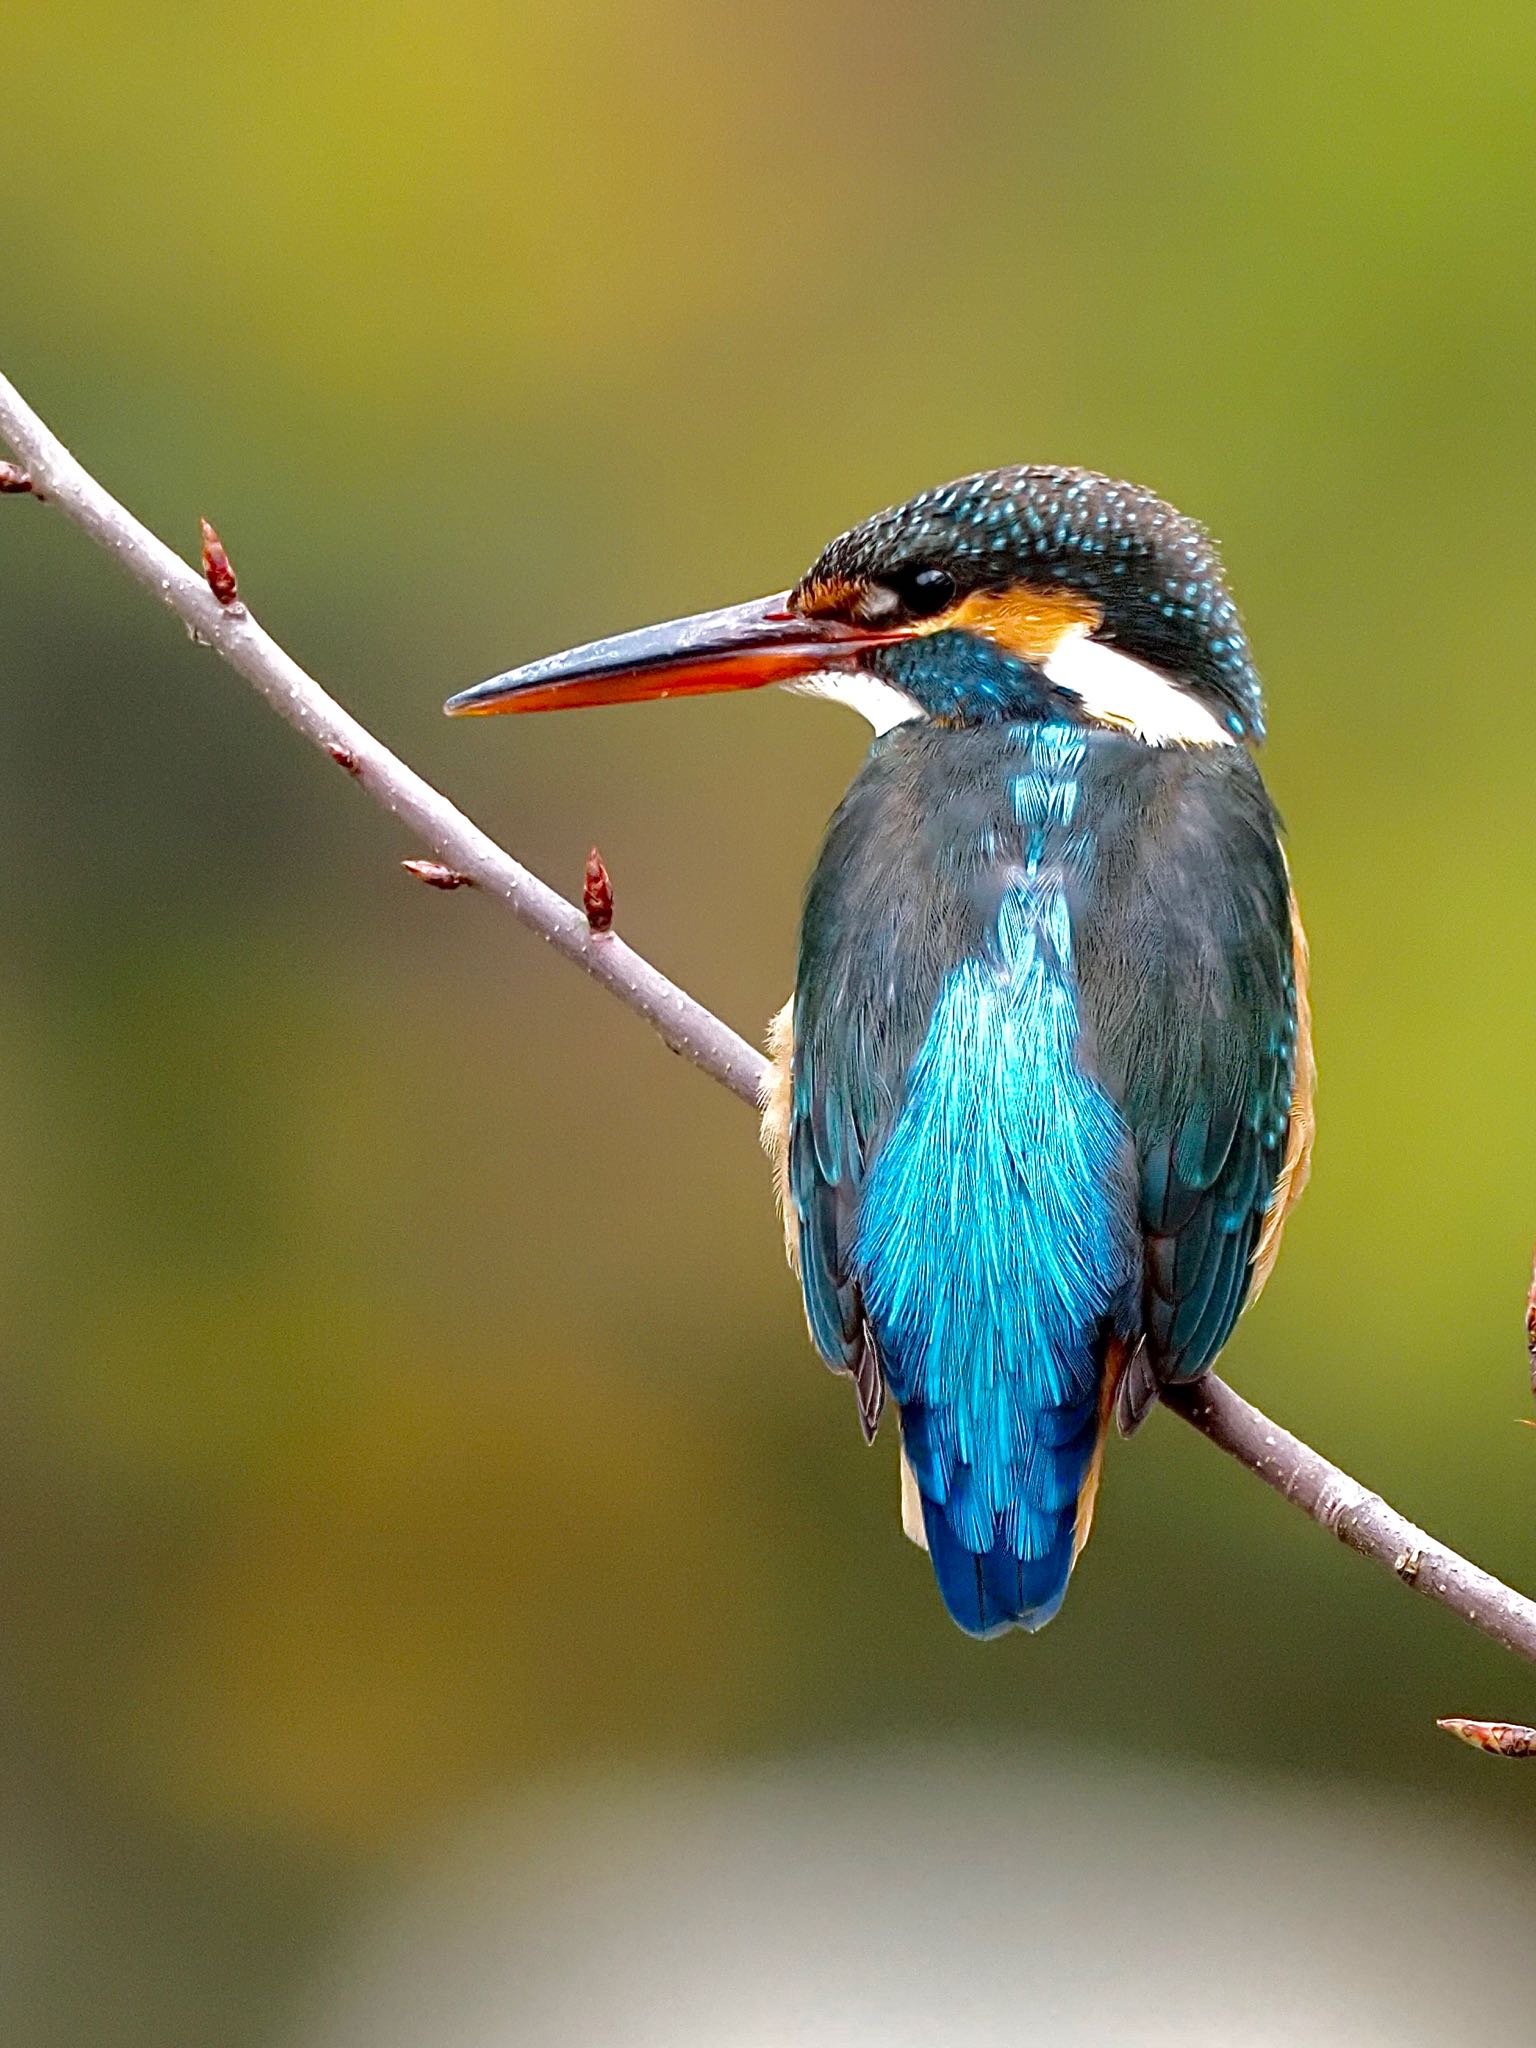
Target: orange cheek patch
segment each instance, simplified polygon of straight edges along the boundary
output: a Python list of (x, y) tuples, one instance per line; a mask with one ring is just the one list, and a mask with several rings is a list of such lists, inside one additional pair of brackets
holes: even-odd
[(1102, 622), (1102, 609), (1084, 597), (1067, 591), (1036, 589), (1023, 585), (1004, 590), (973, 593), (953, 609), (918, 628), (922, 631), (958, 629), (985, 637), (1015, 656), (1034, 662), (1046, 661), (1068, 633), (1082, 628), (1091, 633)]

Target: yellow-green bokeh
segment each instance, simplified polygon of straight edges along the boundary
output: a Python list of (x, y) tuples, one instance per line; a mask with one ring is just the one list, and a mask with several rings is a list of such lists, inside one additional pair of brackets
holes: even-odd
[[(872, 5), (869, 0), (299, 7), (19, 1), (4, 19), (2, 367), (129, 504), (185, 549), (212, 516), (262, 617), (353, 709), (550, 879), (572, 890), (594, 839), (609, 859), (623, 932), (749, 1032), (787, 992), (800, 881), (862, 742), (838, 712), (768, 696), (526, 724), (445, 725), (447, 691), (555, 644), (782, 585), (836, 529), (910, 490), (994, 461), (1082, 461), (1151, 483), (1219, 531), (1271, 692), (1270, 775), (1313, 938), (1322, 1120), (1315, 1180), (1270, 1293), (1226, 1361), (1245, 1390), (1497, 1571), (1536, 1584), (1520, 1308), (1536, 1214), (1536, 734), (1529, 679), (1536, 584), (1535, 18), (1525, 5)], [(1532, 1714), (1522, 1669), (1367, 1571), (1166, 1418), (1112, 1457), (1097, 1536), (1058, 1624), (982, 1651), (953, 1632), (895, 1524), (893, 1448), (861, 1451), (850, 1400), (811, 1360), (748, 1118), (489, 905), (402, 882), (403, 838), (60, 521), (12, 499), (0, 506), (0, 793), (7, 970), (0, 986), (0, 1316), (9, 1398), (0, 1447), (1, 1726), (29, 1842), (58, 1891), (9, 2036), (131, 2044), (256, 2039), (336, 1904), (452, 1810), (545, 1774), (786, 1750), (854, 1731), (1085, 1741), (1139, 1757), (1389, 1780), (1499, 1813), (1533, 1789), (1430, 1739), (1436, 1712)]]

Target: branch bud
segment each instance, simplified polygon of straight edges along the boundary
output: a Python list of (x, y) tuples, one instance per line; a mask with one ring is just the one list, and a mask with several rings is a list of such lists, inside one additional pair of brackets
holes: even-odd
[(444, 891), (474, 886), (473, 877), (436, 861), (406, 859), (400, 864), (405, 871), (427, 886)]
[(1528, 1758), (1536, 1754), (1536, 1728), (1500, 1722), (1486, 1722), (1457, 1717), (1438, 1719), (1437, 1726), (1461, 1741), (1486, 1753), (1512, 1758)]
[(596, 934), (606, 933), (612, 927), (614, 910), (611, 881), (598, 849), (593, 846), (585, 865), (582, 896), (583, 906), (590, 931)]
[(236, 578), (228, 556), (214, 527), (205, 519), (200, 519), (202, 542), (202, 570), (210, 589), (218, 602), (226, 608), (239, 602)]

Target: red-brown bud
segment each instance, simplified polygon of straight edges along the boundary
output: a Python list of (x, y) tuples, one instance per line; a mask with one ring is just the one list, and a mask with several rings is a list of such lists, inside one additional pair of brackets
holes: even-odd
[(1464, 1742), (1487, 1753), (1513, 1758), (1526, 1758), (1536, 1755), (1536, 1728), (1500, 1722), (1486, 1722), (1457, 1717), (1438, 1719), (1437, 1726)]
[(202, 565), (203, 573), (211, 591), (220, 604), (227, 607), (239, 602), (236, 577), (224, 547), (215, 529), (205, 518), (200, 523), (202, 542)]
[(594, 846), (585, 863), (582, 897), (583, 907), (590, 930), (595, 934), (606, 933), (612, 927), (614, 910), (611, 881), (599, 851)]
[(433, 860), (408, 860), (401, 863), (403, 869), (426, 886), (442, 890), (452, 890), (464, 887), (474, 886), (473, 877)]

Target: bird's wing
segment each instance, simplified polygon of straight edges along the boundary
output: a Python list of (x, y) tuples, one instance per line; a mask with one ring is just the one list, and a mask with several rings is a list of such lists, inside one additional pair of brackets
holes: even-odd
[[(767, 1044), (773, 1072), (764, 1097), (760, 1139), (772, 1163), (788, 1261), (802, 1281), (808, 1256), (812, 1294), (807, 1303), (813, 1337), (826, 1360), (838, 1370), (852, 1370), (862, 1354), (863, 1321), (849, 1264), (846, 1222), (840, 1231), (835, 1213), (821, 1217), (821, 1184), (813, 1144), (800, 1143), (798, 1173), (791, 1166), (796, 1154), (794, 1135), (797, 1124), (806, 1124), (811, 1092), (810, 1075), (824, 1073), (824, 1063), (806, 1052), (797, 1063), (794, 1052), (795, 1004), (793, 997), (770, 1021)], [(849, 1162), (843, 1207), (855, 1200), (865, 1164), (861, 1153)], [(816, 1222), (808, 1236), (802, 1225), (802, 1210)], [(838, 1147), (840, 1171), (844, 1148)]]
[(1178, 872), (1186, 844), (1175, 841), (1176, 857), (1152, 870), (1154, 893), (1130, 918), (1143, 923), (1141, 1010), (1128, 1031), (1116, 1092), (1136, 1148), (1144, 1257), (1142, 1343), (1121, 1380), (1118, 1415), (1123, 1430), (1135, 1428), (1164, 1384), (1196, 1378), (1211, 1365), (1272, 1261), (1284, 1208), (1300, 1189), (1310, 1135), (1311, 1053), (1299, 970), (1304, 963), (1283, 859), (1261, 787), (1239, 761), (1219, 764), (1228, 786), (1201, 817), (1202, 793), (1196, 793), (1198, 872)]
[(954, 864), (980, 843), (983, 816), (996, 806), (995, 791), (977, 788), (977, 818), (937, 828), (933, 797), (920, 780), (933, 743), (910, 728), (900, 728), (875, 746), (831, 823), (805, 902), (795, 1004), (776, 1020), (772, 1044), (779, 1078), (765, 1110), (765, 1136), (780, 1160), (779, 1181), (791, 1254), (798, 1264), (810, 1333), (826, 1363), (854, 1377), (864, 1432), (872, 1436), (883, 1406), (886, 1384), (856, 1272), (860, 1212), (868, 1174), (905, 1101), (914, 1060), (928, 1030), (939, 989), (957, 963), (980, 952), (1001, 884), (996, 855), (959, 876)]
[(1311, 1021), (1308, 945), (1293, 892), (1290, 904), (1296, 1001), (1296, 1059), (1285, 1154), (1254, 1253), (1251, 1284), (1244, 1307), (1251, 1306), (1265, 1286), (1276, 1261), (1286, 1223), (1309, 1178), (1316, 1125), (1315, 1098), (1317, 1072)]
[(873, 1438), (884, 1405), (885, 1382), (853, 1268), (862, 1190), (874, 1129), (873, 1103), (890, 1082), (830, 1057), (818, 1034), (808, 1034), (787, 1056), (790, 1061), (789, 1113), (784, 1175), (786, 1228), (794, 1230), (805, 1308), (813, 1340), (825, 1361), (854, 1378), (864, 1435)]

